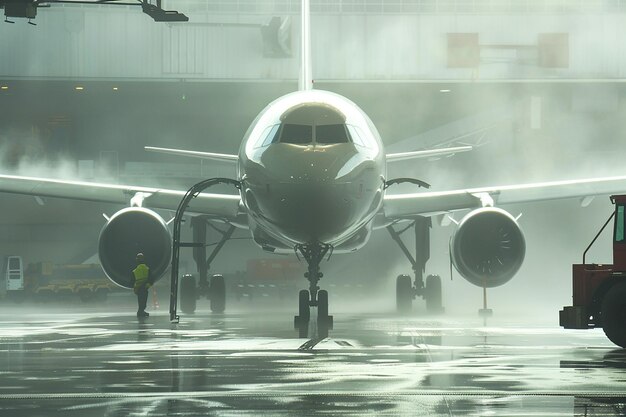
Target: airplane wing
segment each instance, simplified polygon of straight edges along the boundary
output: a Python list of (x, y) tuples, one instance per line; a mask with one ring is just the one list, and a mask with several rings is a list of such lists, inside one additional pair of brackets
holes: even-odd
[(153, 147), (147, 146), (143, 148), (148, 151), (164, 153), (180, 156), (195, 157), (195, 158), (215, 160), (229, 162), (235, 162), (239, 159), (237, 155), (230, 154), (212, 153), (207, 152), (184, 150), (167, 148)]
[(388, 162), (392, 162), (401, 160), (410, 159), (424, 158), (438, 156), (443, 156), (447, 155), (450, 156), (456, 153), (471, 151), (474, 148), (471, 146), (459, 146), (455, 147), (423, 150), (406, 152), (386, 154), (386, 158)]
[(506, 204), (541, 201), (580, 197), (592, 197), (598, 195), (606, 195), (626, 192), (626, 176), (610, 177), (537, 183), (458, 190), (404, 194), (385, 194), (383, 207), (385, 216), (390, 219), (408, 217), (419, 215), (428, 216), (466, 209), (478, 208), (491, 205), (500, 206)]
[[(139, 195), (143, 200), (143, 206), (150, 208), (176, 210), (186, 191), (122, 185), (75, 181), (7, 175), (0, 175), (0, 192), (12, 193), (42, 197), (51, 197), (129, 205), (132, 198)], [(201, 193), (190, 204), (189, 212), (206, 214), (227, 220), (234, 220), (238, 214), (239, 208), (240, 196), (236, 195)]]

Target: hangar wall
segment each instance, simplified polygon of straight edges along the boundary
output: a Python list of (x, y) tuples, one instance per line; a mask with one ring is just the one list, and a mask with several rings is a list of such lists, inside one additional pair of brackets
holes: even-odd
[(79, 264), (97, 253), (97, 238), (100, 228), (96, 222), (89, 224), (78, 224), (65, 222), (35, 224), (10, 224), (6, 223), (0, 224), (0, 233), (3, 237), (0, 241), (0, 271), (4, 271), (4, 256), (13, 255), (22, 255), (26, 263), (41, 261), (53, 261), (59, 263)]
[[(529, 8), (527, 13), (476, 7), (468, 13), (459, 13), (445, 9), (423, 13), (417, 7), (402, 13), (396, 12), (392, 5), (424, 2), (388, 2), (387, 9), (370, 0), (371, 7), (356, 13), (337, 8), (326, 2), (320, 3), (312, 16), (314, 75), (321, 80), (469, 80), (624, 78), (626, 74), (626, 52), (622, 47), (626, 16), (622, 8), (608, 7), (600, 8), (596, 2), (586, 8), (549, 10)], [(2, 25), (0, 40), (0, 77), (250, 80), (291, 80), (297, 76), (299, 37), (298, 2), (259, 2), (261, 6), (254, 7), (252, 3), (208, 1), (202, 7), (199, 2), (179, 1), (170, 5), (189, 14), (192, 21), (180, 24), (156, 24), (137, 8), (127, 7), (67, 6), (40, 10), (34, 27), (22, 21)], [(273, 16), (290, 19), (291, 27), (280, 34), (287, 45), (277, 53), (271, 37), (261, 36), (261, 25), (267, 25)], [(464, 4), (469, 2), (436, 2), (432, 4)]]
[[(469, 154), (428, 166), (421, 165), (423, 172), (404, 171), (399, 174), (432, 180), (437, 186), (476, 183), (492, 176), (500, 182), (559, 172), (557, 179), (583, 175), (577, 152), (603, 152), (600, 158), (586, 158), (585, 165), (611, 168), (603, 154), (613, 154), (608, 139), (620, 140), (625, 111), (622, 85), (571, 84), (523, 83), (508, 85), (509, 80), (623, 79), (624, 57), (619, 41), (622, 36), (623, 10), (595, 10), (588, 17), (579, 10), (557, 13), (548, 11), (517, 15), (504, 9), (493, 13), (456, 13), (452, 10), (403, 13), (379, 9), (327, 10), (319, 6), (343, 2), (312, 2), (319, 5), (313, 16), (315, 72), (323, 87), (340, 92), (360, 104), (375, 121), (388, 142), (423, 133), (479, 111), (502, 107), (519, 118), (503, 135), (492, 137), (494, 150), (487, 149), (475, 160)], [(297, 1), (253, 1), (195, 2), (223, 7), (192, 14), (195, 23), (179, 26), (157, 24), (137, 10), (125, 7), (56, 7), (41, 10), (34, 28), (19, 20), (13, 25), (0, 23), (0, 78), (20, 78), (0, 98), (0, 125), (3, 129), (19, 121), (31, 130), (31, 124), (41, 128), (42, 142), (49, 141), (58, 152), (69, 150), (72, 158), (97, 160), (97, 151), (119, 150), (120, 162), (128, 161), (139, 178), (145, 161), (180, 163), (177, 159), (145, 154), (141, 149), (145, 144), (229, 152), (235, 151), (243, 129), (266, 102), (293, 88), (297, 67), (297, 51), (287, 58), (267, 57), (259, 27), (273, 16), (292, 16), (292, 45), (298, 46)], [(51, 260), (70, 263), (87, 246), (93, 247), (103, 220), (100, 213), (112, 213), (113, 208), (48, 200), (41, 212), (29, 214), (22, 224), (14, 226), (16, 214), (38, 206), (32, 198), (17, 199), (10, 197), (0, 202), (5, 218), (0, 224), (0, 255), (22, 254), (28, 261)], [(264, 257), (247, 239), (229, 245), (215, 262), (215, 270), (242, 269), (241, 257)], [(388, 236), (378, 234), (357, 260), (389, 251), (390, 257), (376, 266), (382, 271), (363, 270), (361, 276), (390, 277), (388, 263), (404, 262), (396, 251), (390, 252)], [(567, 34), (566, 54), (557, 46), (551, 59), (541, 58), (539, 43), (551, 34)], [(491, 80), (505, 81), (496, 85), (465, 83), (455, 86), (452, 94), (440, 93), (438, 81)], [(540, 97), (541, 129), (528, 128), (531, 97)], [(329, 278), (339, 271), (347, 277), (355, 276), (352, 258), (328, 266)], [(72, 81), (53, 86), (55, 79), (87, 79), (85, 93), (76, 93)], [(82, 228), (57, 224), (60, 218), (75, 218), (84, 216)], [(502, 171), (489, 171), (501, 150), (508, 153), (500, 165), (509, 167)], [(129, 80), (115, 94), (104, 80)], [(249, 9), (267, 3), (297, 5), (292, 8)], [(160, 80), (217, 81), (213, 83), (167, 83)], [(63, 206), (64, 217), (50, 214), (51, 206)], [(450, 49), (458, 51), (452, 66), (448, 63)], [(425, 83), (389, 83), (388, 81), (419, 80)], [(379, 2), (370, 0), (351, 2), (370, 6)], [(45, 130), (50, 126), (72, 126), (67, 129)], [(186, 1), (172, 6), (184, 10)], [(566, 55), (567, 67), (558, 66)], [(244, 80), (276, 82), (227, 82)], [(407, 272), (405, 263), (397, 273)], [(558, 38), (552, 44), (564, 45)], [(380, 4), (398, 4), (391, 0)]]

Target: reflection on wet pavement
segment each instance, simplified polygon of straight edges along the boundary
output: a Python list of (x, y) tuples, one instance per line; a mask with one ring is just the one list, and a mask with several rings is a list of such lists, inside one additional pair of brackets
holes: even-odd
[(368, 415), (525, 415), (582, 416), (626, 414), (626, 354), (609, 343), (600, 331), (566, 331), (554, 326), (493, 319), (486, 326), (478, 319), (377, 316), (345, 316), (337, 319), (332, 337), (315, 344), (294, 337), (287, 314), (259, 315), (253, 312), (221, 315), (202, 313), (181, 318), (181, 324), (170, 324), (166, 313), (158, 313), (141, 323), (130, 314), (111, 314), (95, 310), (79, 314), (54, 312), (9, 314), (8, 307), (0, 324), (0, 416), (127, 416)]

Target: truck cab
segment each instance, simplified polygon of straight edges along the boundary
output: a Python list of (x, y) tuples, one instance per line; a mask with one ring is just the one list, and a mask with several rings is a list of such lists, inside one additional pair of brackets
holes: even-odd
[(21, 256), (8, 256), (6, 259), (5, 277), (6, 279), (6, 288), (7, 292), (20, 290), (24, 290), (24, 278), (23, 261)]
[[(572, 272), (573, 296), (573, 305), (564, 307), (560, 312), (560, 326), (569, 329), (579, 329), (602, 328), (609, 339), (617, 345), (626, 348), (626, 195), (613, 195), (610, 200), (615, 206), (615, 210), (583, 253), (583, 262), (579, 264), (574, 264)], [(613, 265), (586, 263), (586, 254), (609, 224), (613, 219)]]
[(626, 271), (626, 195), (620, 195), (618, 196), (612, 196), (612, 200), (615, 205), (614, 238), (613, 241), (613, 261), (614, 269), (620, 271)]

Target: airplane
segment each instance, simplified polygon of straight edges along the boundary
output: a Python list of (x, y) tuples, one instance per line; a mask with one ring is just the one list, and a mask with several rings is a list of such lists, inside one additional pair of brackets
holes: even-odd
[[(388, 188), (399, 183), (408, 183), (425, 189), (430, 185), (423, 181), (409, 178), (387, 179), (387, 164), (402, 159), (448, 155), (472, 150), (466, 146), (386, 154), (380, 135), (371, 119), (354, 102), (336, 93), (314, 89), (311, 67), (309, 0), (302, 0), (301, 65), (298, 90), (278, 98), (266, 106), (252, 122), (244, 137), (238, 155), (166, 148), (146, 147), (147, 150), (182, 156), (223, 161), (237, 165), (237, 194), (199, 193), (190, 206), (189, 212), (237, 228), (248, 229), (255, 243), (265, 251), (280, 254), (296, 254), (306, 260), (309, 288), (300, 290), (298, 312), (293, 322), (301, 337), (308, 337), (312, 306), (317, 308), (317, 337), (324, 338), (333, 327), (333, 319), (328, 313), (328, 292), (319, 287), (321, 261), (333, 253), (353, 253), (367, 244), (373, 231), (386, 229), (413, 265), (414, 279), (402, 274), (396, 281), (398, 310), (407, 311), (416, 297), (422, 297), (433, 310), (441, 308), (441, 279), (436, 276), (422, 277), (430, 252), (429, 233), (432, 217), (470, 210), (457, 225), (450, 243), (451, 261), (461, 276), (473, 284), (485, 288), (503, 285), (517, 273), (524, 259), (526, 246), (525, 238), (516, 218), (499, 206), (515, 203), (600, 195), (626, 191), (626, 176), (622, 176), (452, 190), (424, 191), (390, 194)], [(162, 277), (170, 265), (172, 254), (172, 238), (166, 222), (154, 209), (175, 210), (185, 194), (183, 190), (5, 175), (0, 175), (0, 192), (124, 204), (130, 205), (109, 217), (99, 236), (98, 253), (103, 270), (112, 281), (123, 287), (132, 288), (131, 273), (136, 252), (143, 252), (155, 277)], [(401, 233), (411, 228), (415, 231), (416, 251), (413, 255), (400, 238)], [(399, 232), (395, 227), (408, 222)]]

